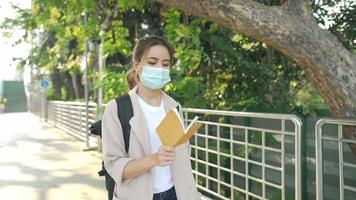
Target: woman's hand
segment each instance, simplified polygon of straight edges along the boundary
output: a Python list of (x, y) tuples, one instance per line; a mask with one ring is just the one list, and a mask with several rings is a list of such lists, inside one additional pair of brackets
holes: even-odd
[(165, 146), (160, 146), (159, 150), (155, 153), (153, 157), (155, 165), (156, 166), (164, 166), (172, 164), (175, 158), (175, 150), (173, 147)]
[(149, 171), (154, 167), (159, 166), (166, 166), (172, 164), (175, 158), (175, 150), (173, 147), (165, 146), (160, 146), (159, 150), (155, 153), (147, 156), (141, 159), (133, 160), (129, 161), (126, 165), (124, 169), (123, 174), (122, 176), (124, 180), (132, 179), (133, 178), (141, 175)]

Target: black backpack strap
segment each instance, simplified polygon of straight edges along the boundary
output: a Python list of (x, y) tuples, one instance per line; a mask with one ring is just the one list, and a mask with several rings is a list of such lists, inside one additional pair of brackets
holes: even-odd
[(179, 113), (180, 110), (180, 106), (178, 105), (177, 104), (176, 108)]
[(124, 141), (125, 145), (125, 149), (126, 153), (128, 152), (129, 148), (130, 133), (131, 127), (129, 123), (129, 121), (132, 117), (133, 116), (133, 112), (132, 103), (130, 97), (128, 93), (125, 94), (117, 98), (116, 98), (118, 117), (119, 118), (122, 128)]

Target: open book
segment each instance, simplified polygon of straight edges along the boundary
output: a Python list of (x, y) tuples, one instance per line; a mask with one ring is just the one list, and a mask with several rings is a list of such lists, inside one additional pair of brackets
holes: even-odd
[(185, 128), (183, 122), (180, 117), (179, 113), (175, 107), (174, 109), (169, 111), (165, 117), (161, 122), (156, 129), (157, 132), (160, 138), (163, 145), (172, 146), (170, 147), (175, 147), (189, 140), (197, 131), (203, 124), (198, 122), (197, 123), (198, 118), (197, 116), (193, 119), (189, 125)]

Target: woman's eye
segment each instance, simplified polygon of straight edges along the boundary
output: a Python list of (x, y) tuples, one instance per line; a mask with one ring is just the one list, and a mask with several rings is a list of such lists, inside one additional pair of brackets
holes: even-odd
[(153, 65), (157, 64), (154, 62), (148, 62), (148, 64)]

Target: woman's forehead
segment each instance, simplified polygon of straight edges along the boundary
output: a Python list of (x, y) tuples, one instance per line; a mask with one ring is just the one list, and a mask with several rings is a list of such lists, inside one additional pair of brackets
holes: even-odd
[(145, 57), (146, 59), (151, 58), (156, 58), (162, 60), (170, 60), (170, 55), (168, 49), (164, 46), (160, 45), (156, 45), (151, 47), (147, 50)]

